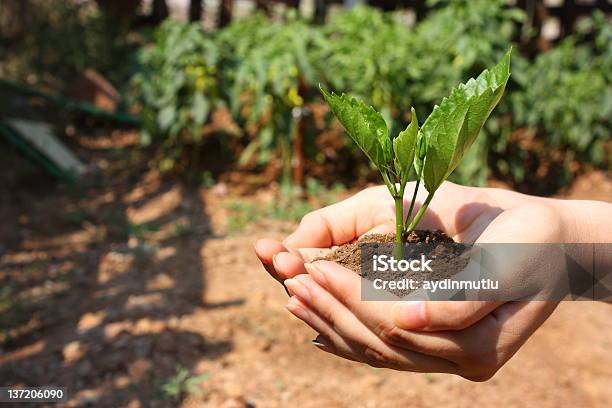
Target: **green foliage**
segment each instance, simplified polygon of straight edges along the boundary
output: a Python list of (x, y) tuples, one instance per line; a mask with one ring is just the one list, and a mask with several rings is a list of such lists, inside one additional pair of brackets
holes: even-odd
[(394, 163), (396, 174), (400, 175), (400, 184), (406, 184), (415, 158), (419, 130), (418, 119), (414, 108), (411, 109), (411, 121), (407, 128), (398, 135), (393, 141), (393, 148), (395, 156)]
[(206, 122), (212, 109), (219, 103), (218, 91), (217, 68), (218, 51), (215, 43), (198, 24), (185, 24), (168, 20), (160, 28), (155, 35), (154, 45), (144, 48), (140, 55), (141, 71), (131, 79), (135, 90), (135, 97), (141, 108), (141, 116), (143, 125), (142, 138), (144, 145), (154, 141), (159, 142), (165, 150), (164, 161), (161, 162), (163, 171), (172, 169), (186, 146), (200, 143), (202, 139), (202, 127)]
[(321, 88), (323, 94), (332, 111), (345, 128), (349, 135), (381, 172), (388, 172), (393, 153), (393, 150), (386, 122), (380, 113), (378, 113), (372, 106), (367, 106), (362, 102), (353, 97), (345, 95), (339, 96), (333, 93), (330, 94)]
[(259, 220), (262, 214), (255, 204), (242, 201), (235, 201), (233, 200), (225, 203), (224, 207), (228, 210), (229, 214), (226, 226), (229, 232), (235, 233), (244, 231), (246, 227)]
[(466, 83), (454, 88), (448, 97), (444, 98), (439, 106), (434, 107), (433, 111), (421, 128), (421, 132), (426, 148), (425, 159), (423, 165), (423, 178), (425, 186), (430, 193), (434, 192), (444, 180), (448, 178), (458, 165), (465, 153), (474, 142), (486, 120), (501, 98), (510, 75), (510, 50), (504, 57), (501, 62), (492, 69), (483, 71), (476, 79), (471, 79)]
[(260, 13), (246, 19), (240, 20), (218, 34), (219, 49), (222, 50), (223, 81), (228, 91), (226, 96), (234, 120), (245, 127), (253, 126), (257, 127), (257, 135), (251, 140), (242, 153), (239, 163), (243, 165), (251, 162), (254, 157), (256, 164), (266, 164), (276, 151), (281, 157), (283, 167), (284, 177), (288, 179), (291, 163), (291, 148), (295, 132), (294, 114), (304, 105), (304, 96), (301, 89), (301, 83), (312, 83), (314, 76), (311, 61), (307, 54), (316, 36), (316, 31), (303, 21), (290, 14), (284, 22), (272, 22)]
[(567, 160), (577, 159), (599, 165), (610, 165), (610, 157), (606, 157), (604, 151), (604, 143), (611, 139), (612, 97), (612, 27), (602, 14), (598, 13), (581, 28), (587, 33), (593, 32), (596, 39), (593, 44), (583, 42), (584, 34), (581, 33), (565, 38), (559, 46), (538, 56), (517, 79), (522, 91), (511, 94), (510, 102), (514, 128), (524, 127), (533, 129), (538, 132), (550, 147), (568, 152)]
[(407, 91), (407, 77), (413, 69), (416, 58), (411, 49), (411, 29), (389, 14), (385, 14), (376, 9), (363, 6), (358, 6), (349, 11), (334, 16), (322, 30), (324, 41), (318, 42), (312, 54), (319, 75), (319, 81), (339, 92), (349, 92), (353, 95), (372, 102), (373, 106), (382, 113), (388, 121), (397, 120), (399, 115), (410, 107), (411, 93)]
[[(506, 0), (432, 0), (428, 3), (435, 7), (423, 21), (409, 27), (397, 15), (362, 6), (338, 13), (322, 26), (310, 24), (290, 13), (272, 20), (260, 13), (235, 22), (221, 31), (208, 33), (198, 27), (167, 21), (157, 33), (154, 44), (141, 52), (142, 72), (133, 79), (145, 128), (144, 136), (167, 148), (161, 167), (171, 169), (185, 150), (201, 145), (201, 130), (215, 107), (227, 105), (242, 131), (239, 165), (265, 165), (280, 157), (285, 178), (289, 174), (298, 119), (310, 105), (320, 103), (318, 85), (345, 95), (324, 96), (350, 136), (349, 155), (360, 147), (377, 167), (406, 175), (408, 170), (389, 159), (395, 156), (415, 154), (415, 171), (425, 167), (427, 187), (432, 188), (448, 177), (461, 183), (484, 184), (492, 171), (507, 175), (510, 181), (519, 181), (525, 171), (521, 154), (510, 148), (512, 131), (522, 128), (534, 131), (545, 146), (566, 151), (567, 163), (577, 159), (602, 166), (607, 165), (604, 146), (610, 138), (612, 54), (611, 28), (604, 15), (597, 14), (583, 24), (583, 33), (569, 37), (558, 46), (531, 61), (516, 50), (513, 56), (513, 74), (507, 85), (508, 96), (476, 139), (479, 130), (504, 87), (481, 95), (478, 80), (457, 89), (414, 136), (417, 115), (423, 119), (445, 95), (465, 78), (473, 77), (502, 58), (516, 37), (524, 12), (510, 6)], [(446, 146), (432, 142), (442, 133), (437, 130), (444, 117), (445, 126), (461, 127), (467, 117), (466, 129)], [(446, 109), (465, 93), (476, 93), (468, 105), (483, 108), (477, 112)], [(424, 154), (428, 137), (434, 146), (430, 156), (447, 165), (428, 168)], [(350, 159), (355, 175), (366, 166), (358, 153)], [(368, 108), (355, 98), (371, 101), (373, 108)], [(406, 129), (394, 143), (388, 134), (396, 135)], [(311, 138), (322, 128), (318, 128), (304, 136)], [(322, 156), (316, 148), (304, 152)], [(375, 133), (377, 141), (363, 137)], [(317, 146), (310, 138), (305, 145)], [(398, 164), (412, 162), (403, 158)], [(455, 170), (460, 158), (464, 163)]]
[(164, 382), (161, 387), (161, 391), (165, 397), (177, 400), (187, 395), (202, 395), (203, 391), (199, 384), (208, 379), (210, 375), (207, 372), (199, 375), (193, 375), (186, 367), (178, 366), (175, 375)]
[[(415, 229), (435, 192), (444, 180), (448, 178), (475, 140), (485, 122), (501, 98), (510, 75), (510, 50), (493, 69), (483, 71), (478, 77), (456, 87), (451, 92), (449, 96), (444, 98), (439, 106), (435, 106), (431, 114), (419, 130), (417, 116), (412, 109), (412, 120), (408, 128), (391, 141), (386, 123), (379, 113), (354, 98), (344, 95), (340, 96), (321, 90), (332, 111), (344, 126), (349, 135), (377, 167), (396, 204), (396, 241), (400, 250), (404, 234)], [(410, 218), (416, 197), (417, 183), (411, 204), (408, 218), (404, 221), (403, 210), (403, 201), (405, 189), (413, 163), (417, 163), (418, 181), (423, 180), (428, 192), (428, 196), (425, 202), (412, 220)]]

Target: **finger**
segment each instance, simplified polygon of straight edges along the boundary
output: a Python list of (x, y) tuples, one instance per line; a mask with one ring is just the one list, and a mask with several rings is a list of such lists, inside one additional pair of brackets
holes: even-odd
[(328, 248), (298, 248), (294, 251), (298, 253), (300, 258), (305, 262), (311, 262), (317, 259), (323, 259), (334, 251), (338, 247), (334, 247)]
[(282, 282), (283, 279), (280, 278), (276, 272), (273, 265), (273, 258), (275, 254), (288, 250), (279, 241), (265, 238), (257, 241), (254, 246), (255, 252), (257, 256), (266, 270), (271, 275), (276, 279)]
[(408, 330), (439, 331), (444, 330), (461, 330), (471, 326), (482, 319), (504, 303), (497, 301), (412, 301), (410, 302), (398, 302), (394, 304), (392, 312), (395, 325), (401, 328)]
[(321, 346), (313, 341), (316, 346), (325, 351), (356, 361), (358, 361), (358, 352), (354, 351), (354, 346), (349, 344), (325, 321), (320, 317), (298, 298), (296, 296), (292, 296), (285, 307), (295, 316), (304, 322), (314, 330), (324, 336), (324, 338), (316, 337)]
[(394, 326), (391, 313), (392, 302), (365, 302), (361, 300), (361, 277), (355, 273), (341, 266), (334, 262), (326, 261), (315, 261), (317, 262), (305, 264), (305, 268), (314, 281), (326, 290), (349, 310), (364, 324), (379, 336), (381, 330)]
[(274, 255), (273, 258), (273, 263), (274, 269), (276, 273), (283, 281), (287, 279), (292, 278), (296, 275), (306, 273), (304, 266), (304, 262), (302, 258), (292, 253), (286, 252), (281, 252)]
[(462, 340), (460, 336), (453, 332), (435, 333), (422, 333), (412, 332), (396, 325), (393, 319), (393, 302), (365, 302), (361, 300), (361, 278), (353, 272), (332, 262), (320, 261), (312, 264), (306, 264), (305, 267), (311, 277), (344, 305), (366, 326), (375, 334), (384, 341), (397, 347), (418, 352), (429, 355), (452, 359), (461, 354), (462, 350), (461, 346)]
[(391, 199), (384, 201), (387, 197), (381, 193), (384, 187), (377, 187), (364, 190), (345, 200), (310, 213), (304, 216), (295, 232), (282, 242), (287, 246), (297, 248), (309, 247), (318, 248), (328, 248), (334, 245), (339, 245), (349, 242), (365, 233), (377, 225), (390, 221), (389, 215), (393, 215), (391, 211), (379, 211), (388, 204), (392, 204)]
[(291, 252), (282, 252), (275, 254), (272, 258), (273, 268), (277, 276), (282, 280), (288, 279), (300, 274), (306, 273), (304, 266), (304, 262), (325, 257), (328, 254), (332, 252), (332, 249), (310, 248), (304, 248)]
[(342, 353), (332, 342), (321, 335), (318, 335), (312, 342), (319, 350), (341, 357), (352, 361), (359, 362), (363, 362), (357, 355), (347, 354)]
[(300, 275), (284, 282), (291, 292), (312, 310), (330, 325), (334, 330), (350, 344), (355, 344), (361, 347), (362, 351), (360, 355), (372, 365), (404, 370), (423, 372), (439, 372), (456, 373), (458, 368), (457, 364), (445, 359), (426, 355), (416, 352), (399, 348), (385, 343), (371, 331), (353, 314), (343, 305), (329, 293), (322, 288), (309, 275)]

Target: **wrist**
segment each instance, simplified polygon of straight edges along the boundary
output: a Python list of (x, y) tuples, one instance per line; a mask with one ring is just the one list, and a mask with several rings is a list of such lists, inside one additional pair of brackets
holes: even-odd
[(598, 243), (611, 242), (610, 231), (609, 227), (612, 220), (612, 204), (598, 201), (574, 200), (555, 200), (555, 206), (559, 213), (563, 227), (563, 235), (562, 239), (564, 243)]

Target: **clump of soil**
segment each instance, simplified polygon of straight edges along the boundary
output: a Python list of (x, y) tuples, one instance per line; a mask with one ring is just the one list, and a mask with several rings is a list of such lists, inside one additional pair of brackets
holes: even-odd
[[(404, 259), (418, 259), (422, 255), (431, 260), (430, 264), (432, 271), (407, 271), (391, 270), (383, 272), (373, 270), (372, 260), (374, 255), (384, 255), (393, 256), (395, 240), (395, 234), (376, 234), (366, 235), (356, 242), (341, 246), (322, 259), (335, 262), (353, 271), (371, 281), (377, 278), (398, 281), (402, 279), (411, 279), (416, 282), (444, 280), (464, 270), (469, 260), (461, 256), (466, 247), (457, 243), (442, 231), (429, 231), (417, 230), (404, 237), (404, 242), (411, 245), (404, 246)], [(411, 289), (386, 289), (391, 293), (401, 297), (411, 294)]]
[[(357, 242), (353, 243), (345, 244), (339, 247), (331, 253), (321, 259), (335, 262), (348, 269), (352, 270), (357, 273), (361, 274), (360, 268), (361, 264), (361, 244), (389, 244), (394, 244), (395, 240), (395, 234), (391, 233), (389, 234), (371, 234), (361, 237)], [(445, 233), (441, 231), (417, 230), (411, 232), (404, 238), (404, 242), (412, 244), (413, 243), (435, 244), (436, 243), (454, 243), (455, 241)], [(373, 248), (377, 247), (374, 245)]]

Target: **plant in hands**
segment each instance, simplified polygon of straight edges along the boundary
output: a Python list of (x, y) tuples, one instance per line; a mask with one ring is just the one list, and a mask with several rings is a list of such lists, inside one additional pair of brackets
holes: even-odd
[[(405, 235), (415, 230), (439, 186), (446, 180), (458, 165), (464, 154), (474, 142), (485, 122), (501, 98), (510, 75), (510, 49), (500, 62), (495, 66), (482, 72), (478, 77), (456, 87), (436, 106), (420, 128), (415, 110), (411, 109), (411, 122), (406, 129), (393, 138), (389, 135), (388, 127), (382, 115), (373, 108), (350, 96), (343, 94), (341, 96), (321, 90), (333, 113), (343, 125), (349, 135), (378, 169), (384, 182), (395, 201), (396, 246), (400, 249)], [(413, 168), (416, 173), (417, 181), (406, 219), (403, 213), (403, 199), (406, 186)], [(421, 183), (425, 185), (428, 195), (422, 206), (412, 218), (418, 190)]]

